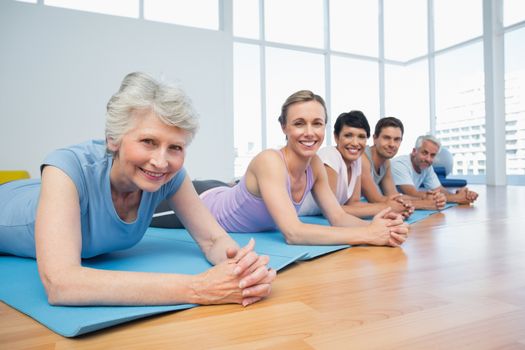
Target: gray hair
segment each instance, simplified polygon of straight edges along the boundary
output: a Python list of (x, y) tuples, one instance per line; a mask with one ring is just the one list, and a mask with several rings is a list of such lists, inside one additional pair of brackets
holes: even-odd
[(422, 145), (424, 141), (428, 141), (433, 143), (438, 146), (438, 153), (441, 146), (441, 142), (434, 136), (430, 134), (426, 134), (428, 135), (422, 135), (417, 138), (415, 145), (415, 149), (419, 149)]
[(135, 72), (127, 75), (122, 82), (119, 91), (112, 96), (107, 105), (105, 132), (106, 140), (110, 139), (116, 144), (120, 144), (122, 138), (133, 126), (134, 122), (131, 117), (131, 112), (135, 109), (146, 109), (150, 108), (159, 118), (165, 124), (171, 126), (175, 126), (190, 133), (190, 142), (198, 128), (198, 124), (197, 115), (188, 96), (178, 87), (165, 84), (157, 81), (147, 74), (139, 72)]

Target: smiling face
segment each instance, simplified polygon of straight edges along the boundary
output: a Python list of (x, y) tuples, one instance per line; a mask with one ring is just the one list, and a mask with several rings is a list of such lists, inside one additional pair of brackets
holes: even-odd
[(287, 147), (291, 149), (301, 156), (306, 157), (313, 157), (323, 142), (325, 134), (325, 122), (326, 116), (323, 106), (318, 102), (314, 100), (313, 101), (299, 102), (290, 105), (288, 109), (286, 123), (282, 128), (283, 131), (287, 137)]
[(439, 146), (433, 142), (430, 141), (426, 139), (418, 149), (414, 148), (411, 154), (411, 161), (414, 168), (420, 174), (422, 170), (427, 168), (432, 165), (435, 157), (439, 151)]
[(373, 139), (375, 148), (379, 156), (385, 159), (390, 159), (394, 157), (397, 153), (399, 149), (402, 139), (402, 133), (401, 129), (397, 127), (392, 127), (391, 126), (382, 128), (378, 136), (374, 135)]
[(131, 192), (141, 190), (149, 192), (157, 191), (163, 185), (172, 179), (183, 166), (186, 146), (190, 137), (189, 133), (175, 126), (165, 125), (151, 109), (145, 110), (132, 110), (132, 117), (135, 121), (134, 126), (122, 138), (120, 144), (116, 144), (108, 139), (108, 147), (115, 155), (111, 173), (111, 184), (118, 192)]
[(352, 127), (347, 125), (344, 125), (338, 135), (334, 133), (334, 138), (337, 145), (336, 148), (340, 153), (344, 160), (346, 165), (348, 166), (359, 158), (363, 152), (365, 148), (367, 140), (367, 134), (365, 129), (361, 128)]

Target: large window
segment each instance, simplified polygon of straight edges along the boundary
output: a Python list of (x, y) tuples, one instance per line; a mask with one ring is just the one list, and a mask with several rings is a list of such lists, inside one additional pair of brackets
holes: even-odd
[(429, 133), (430, 129), (428, 83), (428, 65), (426, 60), (422, 60), (405, 66), (388, 64), (390, 65), (385, 65), (385, 106), (386, 116), (396, 117), (402, 121), (405, 127), (405, 131), (399, 154), (406, 154), (410, 153), (418, 136)]
[(521, 0), (504, 0), (504, 9), (503, 13), (504, 17), (504, 26), (509, 26), (515, 24), (519, 22), (525, 21), (525, 1)]
[(330, 0), (330, 30), (331, 50), (376, 57), (378, 56), (378, 21), (379, 15), (378, 6), (378, 2), (367, 0), (356, 0), (352, 1), (344, 0)]
[(233, 32), (234, 36), (247, 38), (258, 39), (260, 26), (259, 17), (259, 0), (233, 0)]
[[(281, 147), (285, 141), (276, 119), (281, 105), (287, 96), (298, 89), (312, 89), (326, 98), (331, 124), (340, 113), (354, 109), (362, 110), (368, 118), (372, 128), (381, 116), (396, 116), (404, 122), (406, 129), (400, 155), (410, 152), (418, 135), (430, 132), (435, 133), (454, 156), (455, 165), (453, 174), (466, 176), (479, 175), (484, 178), (486, 168), (485, 141), (484, 78), (482, 8), (483, 0), (440, 0), (436, 1), (408, 0), (315, 0), (306, 2), (297, 0), (234, 0), (234, 41), (249, 42), (261, 47), (261, 91), (262, 106), (261, 124), (256, 128), (252, 126), (249, 133), (261, 133), (261, 147)], [(521, 0), (506, 0), (505, 24), (523, 21), (521, 15), (509, 13), (523, 6)], [(234, 98), (244, 100), (245, 88), (237, 89)], [(236, 167), (236, 175), (242, 174), (242, 167)], [(255, 137), (252, 145), (260, 145)], [(331, 144), (329, 134), (326, 143)], [(327, 131), (332, 132), (329, 124)]]
[(426, 55), (428, 46), (427, 35), (427, 6), (426, 1), (416, 0), (384, 0), (384, 36), (385, 57), (392, 60), (405, 61), (416, 57)]
[(435, 49), (438, 50), (463, 42), (482, 35), (482, 0), (437, 0), (433, 1), (434, 7), (435, 41)]
[(324, 32), (323, 28), (324, 24), (324, 9), (322, 0), (311, 0), (307, 1), (301, 0), (265, 0), (265, 34), (266, 40), (270, 41), (310, 47), (322, 48), (324, 44), (323, 36)]
[(485, 123), (483, 50), (482, 43), (480, 42), (440, 54), (436, 58), (436, 134), (454, 156), (453, 175), (485, 175)]
[(324, 72), (323, 68), (324, 62), (322, 55), (290, 50), (275, 48), (267, 48), (266, 53), (266, 59), (267, 67), (266, 71), (267, 103), (267, 118), (266, 122), (267, 142), (267, 148), (277, 148), (282, 147), (285, 143), (285, 138), (277, 119), (280, 114), (281, 106), (289, 95), (299, 90), (307, 89), (322, 96), (325, 96), (324, 85)]
[(332, 107), (331, 114), (332, 118), (331, 122), (332, 126), (336, 118), (340, 113), (352, 110), (360, 110), (366, 115), (368, 120), (371, 125), (375, 125), (379, 115), (378, 63), (373, 61), (360, 60), (334, 56), (332, 59), (332, 82), (331, 86), (332, 92)]
[(525, 175), (525, 47), (525, 28), (523, 28), (509, 33), (505, 35), (505, 106), (506, 116), (505, 120), (506, 124), (505, 129), (506, 153), (506, 166), (508, 175)]
[(242, 96), (242, 98), (234, 98), (234, 140), (235, 154), (234, 175), (241, 176), (251, 160), (257, 153), (261, 151), (261, 131), (260, 127), (261, 123), (260, 74), (260, 48), (256, 45), (237, 43), (234, 46), (234, 96)]

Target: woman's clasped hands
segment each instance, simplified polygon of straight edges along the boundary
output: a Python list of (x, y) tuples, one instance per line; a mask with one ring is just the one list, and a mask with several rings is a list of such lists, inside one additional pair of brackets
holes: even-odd
[(199, 304), (213, 304), (236, 303), (246, 306), (256, 302), (268, 296), (271, 291), (271, 284), (274, 280), (276, 276), (276, 271), (268, 267), (269, 257), (265, 255), (259, 255), (254, 251), (255, 243), (252, 237), (247, 245), (239, 249), (229, 248), (226, 253), (227, 259), (197, 276), (192, 288)]
[(409, 225), (403, 221), (403, 217), (399, 214), (392, 212), (391, 208), (386, 208), (374, 216), (372, 221), (369, 225), (370, 239), (370, 244), (377, 245), (386, 245), (396, 247), (404, 243), (408, 236)]

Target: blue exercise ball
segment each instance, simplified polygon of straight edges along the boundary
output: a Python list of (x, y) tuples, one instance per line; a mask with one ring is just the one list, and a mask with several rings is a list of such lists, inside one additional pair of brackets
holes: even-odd
[(453, 166), (453, 156), (447, 148), (443, 147), (441, 147), (439, 152), (436, 156), (433, 163), (434, 168), (439, 166), (445, 168), (446, 173), (447, 177), (451, 172), (452, 174)]

